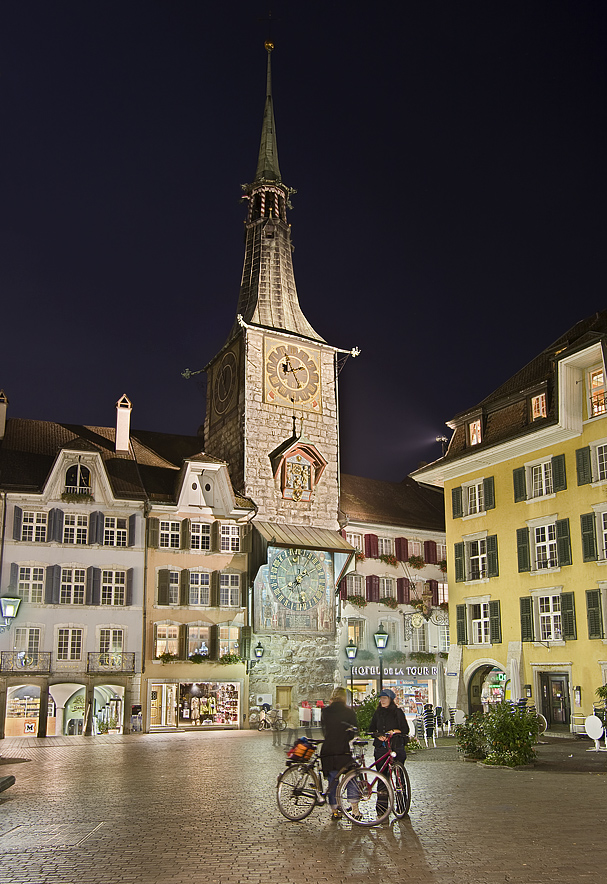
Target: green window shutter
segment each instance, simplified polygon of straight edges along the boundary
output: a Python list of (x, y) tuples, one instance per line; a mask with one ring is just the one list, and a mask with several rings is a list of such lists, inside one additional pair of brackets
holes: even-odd
[(487, 576), (491, 578), (499, 576), (498, 550), (497, 535), (492, 535), (486, 537), (487, 561)]
[(574, 594), (573, 592), (561, 593), (561, 607), (562, 637), (566, 640), (573, 640), (577, 639)]
[(181, 535), (180, 541), (181, 549), (190, 549), (191, 544), (190, 537), (190, 519), (185, 519), (181, 521), (181, 525), (180, 529)]
[(526, 492), (526, 471), (524, 466), (513, 470), (514, 500), (518, 502), (526, 500), (527, 495)]
[(158, 573), (158, 605), (169, 605), (169, 583), (170, 573), (168, 569), (161, 569)]
[(220, 598), (219, 587), (220, 580), (219, 579), (219, 571), (212, 571), (210, 579), (210, 603), (211, 607), (219, 607), (219, 602)]
[(459, 486), (452, 489), (452, 514), (453, 518), (461, 518), (463, 515), (463, 501), (462, 488), (463, 487)]
[(178, 645), (179, 651), (179, 659), (184, 660), (188, 659), (188, 629), (187, 625), (181, 625), (179, 628), (179, 634), (178, 632), (179, 641)]
[(180, 605), (189, 605), (190, 574), (189, 569), (183, 569), (180, 573)]
[(484, 500), (484, 504), (485, 510), (487, 510), (495, 508), (495, 500), (494, 479), (493, 475), (483, 480)]
[(565, 455), (561, 454), (551, 458), (552, 469), (553, 489), (556, 492), (566, 490), (567, 486), (566, 478)]
[(216, 660), (219, 658), (220, 641), (219, 625), (215, 624), (210, 627), (210, 649), (209, 647), (210, 655), (209, 653), (210, 658)]
[(216, 521), (212, 523), (211, 530), (211, 551), (220, 551), (220, 523)]
[(598, 557), (596, 531), (596, 519), (594, 513), (580, 515), (581, 523), (581, 529), (583, 557), (583, 562), (597, 561)]
[(458, 543), (454, 544), (454, 552), (455, 578), (456, 582), (461, 582), (465, 580), (465, 549), (463, 541)]
[(520, 602), (521, 637), (522, 642), (530, 642), (534, 640), (533, 607), (533, 599), (530, 597), (521, 597)]
[(159, 544), (159, 519), (152, 517), (148, 518), (147, 527), (147, 537), (148, 547), (153, 548), (158, 548)]
[(248, 660), (251, 656), (251, 650), (252, 628), (251, 626), (243, 626), (240, 631), (239, 656), (245, 660)]
[(588, 624), (588, 639), (604, 639), (604, 631), (602, 611), (601, 591), (597, 589), (586, 591), (587, 618)]
[(529, 539), (529, 530), (528, 526), (523, 528), (517, 529), (517, 545), (518, 567), (518, 572), (527, 572), (531, 570), (530, 548)]
[(457, 645), (463, 645), (467, 644), (467, 616), (466, 605), (456, 605), (456, 617), (457, 639)]
[(572, 558), (569, 523), (568, 519), (556, 520), (556, 527), (558, 566), (572, 565)]
[(591, 459), (590, 446), (575, 450), (576, 452), (577, 485), (581, 485), (589, 484), (592, 482)]
[(490, 600), (489, 605), (490, 641), (492, 643), (501, 643), (502, 639), (501, 628), (500, 601), (498, 600)]

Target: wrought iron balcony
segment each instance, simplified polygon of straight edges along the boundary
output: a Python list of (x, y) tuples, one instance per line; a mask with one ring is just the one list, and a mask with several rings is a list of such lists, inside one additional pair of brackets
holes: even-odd
[(88, 655), (88, 663), (87, 670), (89, 673), (126, 672), (133, 673), (135, 670), (135, 652), (110, 652), (94, 653), (90, 652)]
[(1, 651), (1, 671), (4, 673), (12, 672), (17, 673), (40, 674), (49, 674), (51, 670), (51, 652), (36, 652), (36, 653)]

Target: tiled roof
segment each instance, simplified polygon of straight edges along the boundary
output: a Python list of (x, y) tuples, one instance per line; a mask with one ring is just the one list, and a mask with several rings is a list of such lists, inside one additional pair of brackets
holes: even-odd
[(400, 483), (395, 483), (341, 474), (340, 510), (352, 521), (391, 525), (404, 528), (428, 530), (443, 532), (445, 528), (443, 493), (441, 489), (418, 483), (408, 477)]

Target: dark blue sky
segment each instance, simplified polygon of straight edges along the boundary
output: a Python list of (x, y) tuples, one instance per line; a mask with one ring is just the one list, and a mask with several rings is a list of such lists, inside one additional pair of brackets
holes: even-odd
[[(288, 3), (274, 2), (274, 94), (282, 179), (297, 190), (291, 215), (298, 296), (309, 321), (332, 345), (363, 350), (340, 374), (342, 470), (394, 481), (441, 452), (435, 440), (450, 417), (483, 398), (577, 320), (605, 307), (607, 4), (600, 2), (486, 2), (441, 0), (430, 3)], [(111, 426), (117, 400), (125, 391), (133, 403), (134, 427), (195, 434), (205, 415), (201, 379), (183, 380), (181, 370), (202, 368), (224, 342), (234, 318), (243, 259), (241, 185), (254, 176), (264, 101), (266, 4), (252, 0), (211, 4), (202, 2), (30, 0), (0, 6), (0, 291), (2, 300), (0, 378), (14, 416)]]

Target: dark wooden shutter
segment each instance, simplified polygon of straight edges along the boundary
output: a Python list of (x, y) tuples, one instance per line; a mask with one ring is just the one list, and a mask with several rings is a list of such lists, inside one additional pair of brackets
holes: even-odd
[(377, 535), (371, 534), (364, 534), (364, 553), (366, 558), (378, 558), (379, 555), (378, 550), (378, 539)]
[(437, 564), (437, 545), (435, 541), (431, 540), (425, 540), (424, 543), (424, 557), (426, 564)]
[(22, 523), (23, 513), (22, 508), (15, 505), (13, 515), (13, 540), (20, 541), (21, 539)]
[(589, 513), (580, 515), (581, 525), (583, 559), (584, 562), (595, 561), (598, 559), (596, 528), (596, 518), (594, 513)]
[(518, 502), (526, 500), (527, 495), (526, 492), (526, 471), (524, 466), (513, 470), (514, 500)]
[(211, 551), (220, 551), (221, 539), (221, 523), (217, 521), (212, 523), (211, 529), (211, 533), (210, 542)]
[(562, 637), (566, 640), (577, 640), (574, 592), (561, 593), (561, 609)]
[(50, 510), (48, 514), (47, 533), (47, 540), (59, 543), (63, 543), (63, 534), (64, 514), (62, 510), (55, 508)]
[(577, 481), (578, 486), (592, 483), (591, 457), (590, 446), (587, 446), (576, 450), (576, 459)]
[(180, 527), (180, 541), (181, 549), (190, 549), (191, 544), (190, 533), (190, 519), (182, 519)]
[(158, 605), (169, 605), (169, 591), (170, 571), (167, 569), (161, 569), (157, 572), (158, 590)]
[(13, 562), (10, 566), (10, 576), (9, 591), (13, 593), (17, 593), (18, 588), (19, 576), (19, 568), (18, 564)]
[(604, 630), (602, 608), (601, 590), (597, 589), (586, 590), (587, 620), (588, 622), (588, 639), (604, 639)]
[(189, 569), (182, 569), (180, 573), (180, 605), (189, 605), (190, 574)]
[(87, 569), (86, 586), (86, 605), (95, 605), (97, 606), (101, 604), (101, 569), (92, 566)]
[(219, 625), (215, 624), (210, 627), (210, 647), (209, 649), (210, 653), (209, 655), (211, 659), (217, 660), (219, 657), (220, 642), (220, 638)]
[(180, 660), (186, 660), (188, 656), (188, 628), (186, 624), (179, 626), (178, 633), (178, 656)]
[(495, 508), (495, 497), (494, 476), (483, 479), (484, 509), (489, 510)]
[(134, 513), (129, 516), (128, 523), (128, 538), (127, 543), (129, 547), (135, 546), (136, 542), (137, 516), (138, 515)]
[(220, 606), (220, 571), (213, 571), (210, 576), (210, 606), (216, 608)]
[(464, 604), (456, 606), (456, 620), (457, 642), (458, 645), (467, 645), (467, 606)]
[(490, 637), (490, 642), (493, 644), (502, 642), (501, 624), (500, 605), (500, 600), (489, 600), (489, 615)]
[(438, 581), (434, 579), (430, 579), (427, 581), (431, 590), (431, 603), (433, 607), (438, 607), (439, 603), (438, 590)]
[(531, 570), (530, 546), (529, 533), (529, 527), (525, 527), (523, 528), (517, 529), (517, 546), (518, 568), (518, 572), (527, 572)]
[(491, 535), (486, 537), (487, 561), (487, 576), (490, 578), (499, 576), (498, 548), (497, 535)]
[(246, 660), (250, 659), (251, 655), (252, 633), (252, 626), (243, 626), (240, 631), (239, 640), (239, 654), (242, 659)]
[(248, 523), (240, 527), (240, 553), (250, 553), (252, 550), (252, 541), (253, 533), (251, 524)]
[(61, 566), (57, 565), (53, 565), (46, 568), (45, 595), (45, 604), (59, 604), (60, 600), (61, 570)]
[(380, 585), (379, 576), (375, 575), (367, 575), (366, 580), (366, 598), (367, 602), (379, 602), (379, 587)]
[(135, 569), (131, 568), (126, 571), (126, 588), (125, 605), (130, 607), (133, 603), (133, 590), (134, 574), (134, 570)]
[(561, 454), (551, 458), (552, 470), (553, 490), (556, 492), (566, 490), (567, 486), (566, 478), (565, 455)]
[(452, 489), (452, 516), (454, 519), (463, 517), (463, 500), (462, 487), (458, 486)]
[(343, 577), (339, 584), (339, 596), (341, 600), (346, 600), (348, 595), (347, 584), (347, 577)]
[(400, 604), (408, 604), (410, 600), (410, 582), (408, 578), (404, 577), (397, 578), (397, 602)]
[(154, 517), (149, 517), (147, 523), (147, 539), (148, 547), (153, 548), (158, 548), (159, 544), (159, 519)]
[(572, 558), (569, 523), (569, 518), (556, 521), (556, 532), (557, 546), (558, 566), (572, 565)]
[(407, 561), (409, 557), (408, 546), (408, 539), (401, 537), (395, 539), (395, 554), (397, 561), (403, 562)]
[(93, 511), (89, 517), (88, 536), (88, 544), (103, 544), (104, 540), (104, 526), (105, 518), (103, 513), (99, 511)]
[(534, 638), (533, 605), (533, 599), (530, 597), (520, 597), (520, 604), (521, 638), (522, 642), (532, 642)]
[(454, 544), (454, 555), (455, 577), (456, 582), (463, 582), (465, 579), (465, 546), (463, 542)]

